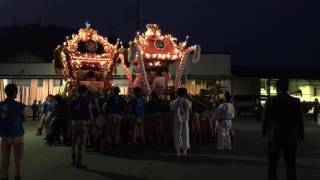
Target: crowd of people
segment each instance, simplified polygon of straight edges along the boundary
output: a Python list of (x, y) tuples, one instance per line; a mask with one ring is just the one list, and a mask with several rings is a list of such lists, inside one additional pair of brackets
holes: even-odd
[(119, 87), (113, 87), (107, 95), (103, 96), (97, 96), (92, 93), (84, 86), (79, 86), (77, 95), (64, 98), (59, 95), (53, 96), (49, 96), (43, 104), (38, 127), (36, 134), (40, 136), (44, 134), (47, 145), (61, 144), (72, 145), (72, 164), (78, 167), (82, 167), (82, 161), (86, 146), (90, 146), (98, 150), (117, 148), (117, 145), (125, 143), (127, 144), (158, 145), (170, 147), (174, 147), (177, 156), (181, 155), (186, 156), (190, 146), (190, 138), (204, 142), (215, 143), (218, 150), (231, 150), (232, 146), (232, 137), (233, 133), (231, 120), (234, 118), (234, 108), (231, 102), (231, 95), (227, 92), (225, 95), (225, 101), (219, 103), (210, 98), (202, 95), (198, 96), (190, 96), (185, 88), (181, 88), (168, 96), (159, 96), (155, 91), (149, 96), (143, 96), (142, 92), (140, 88), (135, 88), (132, 95), (125, 96), (119, 95), (120, 91)]
[[(236, 116), (230, 93), (226, 92), (223, 101), (215, 101), (202, 95), (195, 97), (189, 96), (186, 88), (180, 88), (169, 96), (159, 96), (156, 92), (152, 92), (150, 96), (143, 96), (141, 88), (136, 87), (132, 95), (121, 96), (119, 87), (113, 87), (106, 96), (97, 96), (90, 92), (85, 85), (79, 85), (77, 94), (64, 98), (59, 95), (48, 97), (41, 107), (39, 126), (36, 133), (40, 136), (44, 134), (47, 145), (62, 144), (71, 145), (72, 165), (78, 168), (84, 168), (83, 161), (86, 148), (90, 146), (98, 149), (102, 148), (115, 147), (121, 143), (136, 144), (152, 144), (167, 145), (173, 147), (177, 157), (187, 156), (190, 148), (190, 138), (197, 140), (208, 139), (215, 142), (217, 150), (231, 150), (233, 138), (232, 119)], [(289, 179), (296, 179), (295, 164), (295, 159), (297, 148), (297, 139), (300, 143), (304, 139), (303, 120), (300, 101), (288, 95), (288, 81), (278, 81), (278, 95), (268, 99), (265, 107), (262, 125), (263, 135), (268, 143), (269, 179), (276, 179), (276, 169), (280, 155), (280, 150), (284, 151)], [(23, 123), (26, 119), (26, 109), (24, 104), (14, 100), (17, 95), (17, 86), (9, 83), (5, 88), (7, 100), (0, 102), (0, 117), (1, 157), (1, 180), (7, 180), (11, 151), (14, 151), (15, 167), (15, 179), (20, 180), (22, 172), (21, 164), (23, 157), (24, 142), (23, 138), (24, 134)], [(294, 121), (295, 126), (286, 126), (290, 121)], [(33, 112), (33, 116), (38, 115)]]

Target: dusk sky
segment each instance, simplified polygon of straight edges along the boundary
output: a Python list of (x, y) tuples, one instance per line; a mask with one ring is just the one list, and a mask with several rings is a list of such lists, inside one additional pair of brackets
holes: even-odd
[[(156, 1), (140, 0), (141, 20), (140, 31), (145, 31), (144, 24), (150, 22), (159, 24), (163, 33), (170, 33), (183, 40), (186, 35), (190, 35), (190, 44), (196, 43), (200, 44), (205, 52), (231, 53), (234, 64), (239, 65), (268, 66), (300, 66), (320, 68), (320, 19), (319, 2), (296, 0), (212, 0), (182, 1), (166, 0)], [(69, 27), (77, 29), (84, 26), (85, 21), (89, 20), (93, 27), (97, 29), (101, 34), (107, 35), (111, 34), (120, 38), (125, 41), (131, 40), (135, 33), (135, 12), (136, 0), (112, 0), (108, 1), (98, 0), (56, 0), (52, 1), (46, 0), (0, 0), (0, 26), (35, 24), (40, 24), (44, 26), (53, 24), (58, 26)]]

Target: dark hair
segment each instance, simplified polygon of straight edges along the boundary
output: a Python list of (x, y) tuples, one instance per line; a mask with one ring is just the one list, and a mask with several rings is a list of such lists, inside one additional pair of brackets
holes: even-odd
[(151, 97), (155, 98), (159, 97), (158, 96), (157, 92), (153, 91), (151, 93)]
[(156, 73), (157, 76), (162, 76), (162, 71), (160, 70), (159, 69)]
[(279, 91), (283, 92), (287, 92), (289, 89), (289, 83), (288, 79), (279, 79), (276, 83), (276, 87)]
[(172, 92), (168, 95), (170, 96), (170, 100), (174, 100), (176, 98), (176, 94), (173, 92)]
[(134, 94), (136, 95), (140, 95), (141, 91), (141, 88), (139, 87), (135, 87), (134, 90)]
[(120, 92), (120, 88), (116, 86), (117, 87), (113, 87), (113, 93), (117, 94), (117, 96)]
[(14, 84), (7, 84), (5, 88), (5, 90), (6, 96), (11, 98), (15, 96), (18, 91), (18, 89), (16, 85)]
[(58, 94), (58, 95), (55, 96), (55, 99), (57, 103), (61, 103), (63, 100), (62, 96)]
[(225, 94), (225, 101), (227, 102), (231, 102), (231, 95), (229, 91), (226, 91)]
[(79, 85), (78, 90), (79, 94), (85, 94), (83, 93), (87, 92), (88, 89), (87, 88), (85, 85)]
[(183, 97), (187, 96), (187, 89), (185, 88), (179, 88), (177, 91), (177, 96)]

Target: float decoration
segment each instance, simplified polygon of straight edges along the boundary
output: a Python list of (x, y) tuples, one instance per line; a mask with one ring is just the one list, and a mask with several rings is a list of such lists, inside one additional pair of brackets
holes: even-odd
[(70, 37), (67, 36), (64, 43), (56, 48), (53, 53), (53, 60), (56, 72), (60, 75), (63, 75), (65, 80), (68, 82), (68, 92), (72, 91), (78, 87), (78, 85), (83, 84), (87, 86), (91, 91), (98, 93), (103, 93), (107, 91), (111, 86), (111, 78), (115, 68), (116, 62), (119, 57), (118, 47), (119, 45), (119, 40), (114, 44), (109, 43), (107, 38), (100, 36), (97, 31), (91, 28), (89, 23), (86, 23), (86, 27), (79, 30), (78, 34), (74, 34)]
[[(168, 82), (170, 79), (170, 72), (168, 72), (169, 66), (172, 63), (176, 63), (176, 72), (175, 81), (174, 85), (175, 89), (181, 87), (181, 79), (183, 71), (185, 67), (185, 63), (190, 53), (194, 52), (192, 60), (193, 63), (197, 63), (200, 59), (200, 55), (201, 49), (199, 45), (195, 45), (187, 48), (188, 35), (184, 42), (177, 43), (177, 39), (173, 36), (169, 34), (162, 35), (161, 31), (155, 23), (146, 25), (147, 30), (145, 33), (141, 34), (138, 32), (136, 37), (134, 41), (130, 43), (129, 52), (129, 60), (131, 64), (137, 67), (136, 77), (133, 83), (132, 82), (133, 87), (141, 87), (145, 93), (149, 93), (152, 91), (157, 91), (160, 95), (165, 93), (168, 88)], [(160, 81), (166, 81), (164, 83)]]

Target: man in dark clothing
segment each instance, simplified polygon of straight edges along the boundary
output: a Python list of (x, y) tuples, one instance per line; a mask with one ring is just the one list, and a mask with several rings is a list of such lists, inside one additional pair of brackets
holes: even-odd
[(153, 91), (149, 100), (147, 103), (147, 111), (148, 115), (145, 122), (145, 129), (147, 137), (147, 139), (152, 143), (150, 144), (160, 143), (163, 138), (162, 125), (162, 102), (159, 97), (157, 93), (158, 92)]
[(66, 133), (64, 132), (66, 128), (65, 128), (67, 120), (67, 106), (63, 100), (62, 96), (60, 95), (55, 95), (56, 103), (53, 109), (52, 113), (53, 121), (49, 130), (49, 132), (47, 135), (47, 141), (48, 145), (51, 145), (56, 142), (60, 142), (60, 135), (63, 135), (63, 140), (65, 143), (66, 137)]
[(135, 117), (135, 119), (133, 127), (133, 143), (136, 144), (137, 144), (137, 135), (139, 134), (141, 138), (141, 140), (143, 144), (145, 143), (144, 124), (144, 120), (146, 108), (146, 102), (143, 96), (142, 97), (142, 92), (141, 88), (137, 87), (135, 87), (134, 90), (134, 97), (133, 99), (129, 101), (129, 104), (131, 112)]
[(77, 167), (78, 168), (85, 168), (85, 167), (82, 163), (83, 157), (85, 153), (85, 149), (87, 140), (88, 132), (88, 127), (90, 118), (89, 114), (89, 107), (90, 101), (87, 95), (88, 91), (87, 87), (81, 84), (78, 88), (79, 96), (74, 99), (71, 103), (70, 105), (72, 121), (72, 165)]
[(35, 121), (37, 117), (38, 113), (38, 109), (37, 100), (34, 100), (34, 101), (31, 107), (33, 113), (32, 118), (33, 121)]
[(319, 103), (318, 99), (316, 97), (313, 104), (313, 115), (314, 123), (317, 123), (318, 119), (319, 107), (320, 106)]
[(120, 129), (122, 117), (124, 111), (125, 103), (125, 99), (119, 95), (120, 91), (120, 88), (118, 87), (114, 87), (112, 91), (113, 92), (112, 95), (109, 96), (106, 102), (106, 108), (109, 112), (108, 117), (109, 133), (110, 137), (113, 137), (113, 144), (117, 144), (116, 145), (120, 143)]
[(287, 180), (296, 180), (296, 157), (298, 141), (300, 144), (304, 138), (304, 134), (303, 115), (301, 109), (301, 104), (299, 100), (290, 96), (287, 92), (289, 85), (288, 80), (278, 80), (276, 85), (277, 87), (277, 95), (268, 99), (265, 106), (264, 119), (262, 125), (262, 129), (263, 137), (267, 140), (268, 144), (268, 180), (277, 180), (277, 167), (280, 156), (280, 151), (283, 151), (285, 161), (287, 170)]

